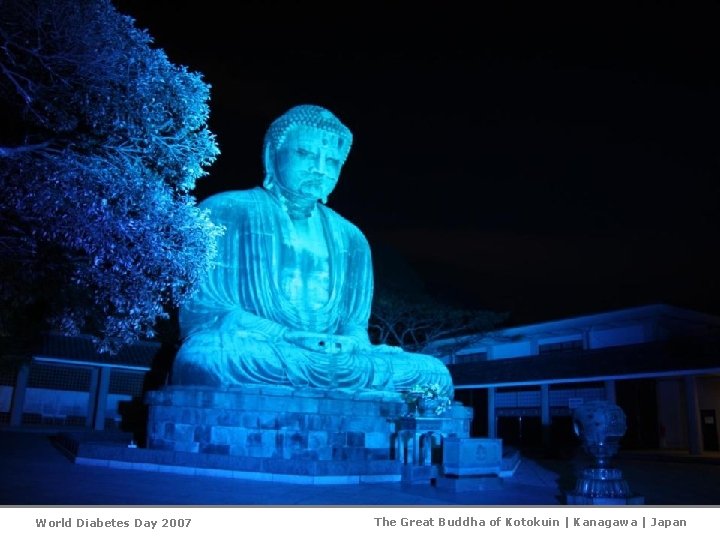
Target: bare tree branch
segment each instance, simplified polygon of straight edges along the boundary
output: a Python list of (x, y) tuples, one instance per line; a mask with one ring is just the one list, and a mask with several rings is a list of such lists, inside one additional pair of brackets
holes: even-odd
[(390, 289), (381, 289), (376, 292), (369, 326), (370, 332), (376, 342), (401, 346), (412, 351), (421, 351), (432, 342), (454, 338), (453, 342), (460, 348), (467, 345), (472, 340), (479, 339), (482, 334), (491, 330), (507, 316), (488, 311), (460, 309), (440, 303), (426, 295), (408, 293)]
[(25, 145), (13, 147), (4, 147), (0, 146), (0, 157), (6, 158), (10, 158), (15, 157), (21, 154), (31, 152), (36, 152), (40, 150), (44, 150), (48, 148), (51, 144), (48, 140), (47, 142), (37, 144), (29, 145)]

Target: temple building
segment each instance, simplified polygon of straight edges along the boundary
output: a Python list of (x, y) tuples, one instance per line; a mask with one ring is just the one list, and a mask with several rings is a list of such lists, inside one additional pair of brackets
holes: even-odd
[(98, 352), (89, 336), (70, 337), (58, 334), (46, 334), (38, 344), (29, 361), (7, 362), (0, 366), (0, 425), (21, 426), (82, 426), (96, 430), (121, 426), (123, 414), (128, 415), (130, 406), (141, 402), (149, 374), (160, 350), (160, 344), (153, 342), (141, 342), (121, 348), (117, 355)]
[(578, 444), (572, 430), (571, 414), (573, 408), (588, 400), (607, 399), (621, 406), (627, 415), (628, 431), (623, 441), (623, 448), (678, 449), (694, 454), (718, 450), (718, 417), (720, 410), (720, 317), (662, 304), (656, 304), (504, 329), (464, 341), (465, 345), (458, 349), (456, 340), (436, 341), (425, 352), (441, 357), (449, 367), (456, 390), (456, 399), (474, 408), (473, 436), (501, 437), (506, 444), (521, 446), (562, 446)]

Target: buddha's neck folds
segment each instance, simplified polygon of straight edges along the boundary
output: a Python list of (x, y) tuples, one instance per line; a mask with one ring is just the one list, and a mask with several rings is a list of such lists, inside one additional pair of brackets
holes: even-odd
[(317, 206), (317, 200), (312, 198), (306, 198), (287, 191), (282, 188), (277, 184), (273, 184), (269, 190), (279, 201), (282, 206), (287, 212), (290, 218), (294, 220), (298, 220), (310, 218), (314, 212)]

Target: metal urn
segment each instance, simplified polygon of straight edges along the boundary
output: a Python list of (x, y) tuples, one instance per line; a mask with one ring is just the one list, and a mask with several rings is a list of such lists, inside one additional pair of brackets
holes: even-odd
[(591, 504), (610, 505), (643, 504), (644, 498), (632, 494), (628, 485), (619, 469), (611, 466), (611, 460), (619, 450), (619, 442), (627, 430), (625, 414), (620, 407), (610, 402), (598, 400), (585, 403), (573, 411), (573, 424), (576, 435), (581, 438), (584, 449), (594, 461), (590, 467), (584, 468), (574, 490), (566, 496), (568, 504)]

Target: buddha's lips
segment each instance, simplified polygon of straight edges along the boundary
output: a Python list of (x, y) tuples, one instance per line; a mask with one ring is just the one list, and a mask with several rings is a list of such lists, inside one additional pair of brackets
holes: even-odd
[(324, 188), (328, 182), (328, 179), (323, 178), (310, 179), (312, 180), (303, 181), (300, 188), (304, 191), (309, 189), (314, 190)]

